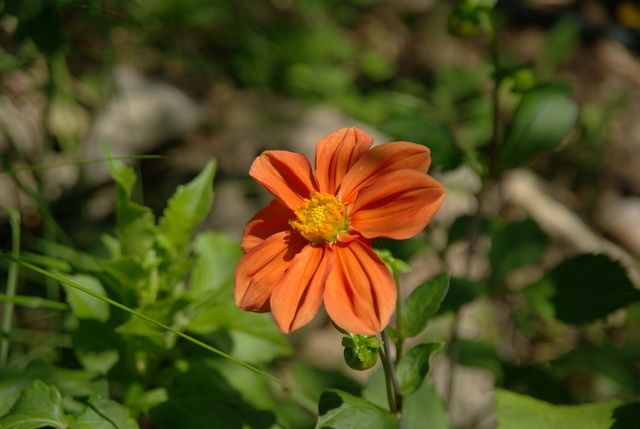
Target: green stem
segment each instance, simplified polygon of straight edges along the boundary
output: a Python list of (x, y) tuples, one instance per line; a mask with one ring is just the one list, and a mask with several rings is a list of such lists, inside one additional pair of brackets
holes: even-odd
[(404, 344), (404, 340), (405, 340), (403, 331), (402, 318), (401, 316), (402, 312), (402, 300), (398, 272), (395, 270), (393, 270), (393, 275), (396, 286), (397, 291), (396, 310), (396, 331), (397, 335), (396, 342), (396, 365), (398, 364), (403, 354)]
[(387, 397), (390, 411), (395, 413), (396, 407), (395, 399), (394, 390), (393, 384), (391, 376), (391, 367), (393, 364), (389, 358), (388, 359), (386, 354), (381, 347), (378, 350), (382, 363), (385, 376), (385, 381)]
[(385, 367), (385, 373), (388, 385), (390, 379), (394, 394), (394, 407), (390, 410), (401, 417), (403, 404), (403, 397), (395, 369), (395, 365), (391, 356), (390, 349), (390, 344), (391, 342), (387, 333), (386, 330), (381, 332), (383, 342), (384, 354), (386, 358), (387, 366), (384, 366), (384, 359), (383, 362), (383, 367)]
[(239, 360), (209, 345), (171, 327), (134, 310), (118, 302), (97, 293), (78, 284), (19, 259), (1, 252), (0, 257), (21, 265), (24, 267), (44, 275), (53, 280), (63, 283), (127, 312), (163, 329), (173, 333), (178, 336), (209, 351), (234, 362), (252, 371), (268, 378), (288, 388), (284, 382), (269, 374)]
[[(16, 295), (17, 283), (18, 264), (13, 262), (8, 265), (8, 272), (6, 296), (8, 298), (5, 302), (4, 307), (2, 325), (2, 337), (0, 340), (0, 371), (6, 367), (10, 343), (9, 339), (12, 328), (13, 314), (15, 305), (13, 301)], [(12, 244), (11, 255), (15, 258), (19, 258), (20, 246), (20, 213), (10, 208), (0, 207), (4, 212), (8, 214), (11, 230)]]

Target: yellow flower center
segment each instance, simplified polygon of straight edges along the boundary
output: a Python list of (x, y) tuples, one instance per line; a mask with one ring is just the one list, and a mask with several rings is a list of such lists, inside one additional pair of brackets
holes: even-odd
[(348, 229), (346, 215), (347, 209), (345, 205), (334, 196), (326, 193), (320, 193), (313, 191), (308, 199), (304, 199), (302, 205), (297, 208), (294, 213), (297, 219), (290, 221), (290, 225), (294, 228), (304, 237), (313, 243), (318, 243), (323, 241), (330, 242), (334, 241), (339, 234)]

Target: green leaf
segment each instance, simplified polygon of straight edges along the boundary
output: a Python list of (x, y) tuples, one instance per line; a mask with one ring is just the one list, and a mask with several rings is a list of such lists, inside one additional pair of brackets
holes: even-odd
[(391, 119), (382, 127), (381, 131), (393, 136), (397, 139), (422, 144), (430, 148), (434, 165), (440, 166), (445, 170), (450, 170), (459, 166), (463, 159), (462, 152), (458, 147), (454, 137), (448, 128), (439, 123), (433, 122), (425, 119), (423, 115), (417, 115), (409, 117), (396, 117)]
[(506, 275), (513, 270), (539, 261), (547, 247), (548, 243), (548, 239), (535, 222), (529, 219), (509, 224), (499, 229), (493, 236), (489, 258), (492, 269), (492, 282), (494, 286), (498, 286), (502, 284)]
[(132, 168), (128, 167), (121, 162), (112, 158), (112, 154), (105, 145), (104, 147), (105, 154), (109, 160), (110, 174), (117, 184), (117, 209), (116, 213), (117, 221), (117, 233), (120, 244), (120, 251), (123, 256), (135, 256), (140, 258), (144, 257), (156, 241), (155, 218), (151, 209), (131, 201), (131, 193), (136, 180), (136, 175)]
[(216, 332), (224, 335), (226, 341), (231, 340), (231, 348), (230, 352), (235, 358), (244, 362), (253, 364), (269, 362), (277, 357), (290, 355), (293, 351), (283, 335), (278, 329), (269, 314), (263, 314), (240, 311), (231, 300), (214, 305), (200, 301), (194, 308), (195, 315), (187, 327), (189, 331), (201, 334)]
[(397, 368), (397, 374), (403, 396), (407, 396), (417, 391), (423, 383), (431, 370), (430, 360), (433, 355), (442, 348), (443, 342), (432, 342), (419, 344), (410, 349), (402, 358)]
[(202, 234), (198, 235), (194, 243), (194, 248), (198, 256), (198, 261), (196, 266), (193, 271), (191, 278), (191, 293), (198, 294), (207, 291), (217, 290), (223, 287), (231, 287), (235, 268), (243, 253), (239, 245), (235, 243), (225, 234), (213, 232), (207, 232)]
[(90, 398), (86, 407), (68, 427), (70, 429), (137, 429), (139, 426), (136, 421), (131, 418), (128, 408), (114, 401), (101, 398)]
[(18, 400), (9, 413), (0, 420), (0, 426), (4, 429), (37, 429), (45, 427), (66, 428), (67, 422), (64, 413), (61, 395), (56, 388), (52, 386), (48, 386), (41, 381), (36, 380), (31, 387), (22, 392)]
[(197, 177), (188, 184), (179, 186), (173, 196), (169, 199), (168, 204), (158, 225), (158, 243), (172, 255), (179, 255), (185, 252), (188, 243), (195, 229), (206, 217), (211, 207), (213, 200), (213, 191), (212, 187), (216, 164), (215, 160), (210, 160)]
[(621, 405), (621, 401), (613, 401), (602, 403), (572, 406), (564, 405), (554, 405), (526, 396), (503, 390), (496, 390), (497, 399), (498, 429), (609, 429), (614, 422), (613, 411)]
[(568, 88), (558, 85), (549, 85), (534, 88), (524, 93), (519, 105), (515, 112), (500, 148), (498, 159), (498, 167), (501, 171), (523, 165), (533, 156), (557, 147), (575, 123), (578, 113), (578, 109), (575, 102), (570, 98)]
[(412, 292), (403, 305), (401, 313), (402, 321), (402, 328), (404, 337), (412, 337), (418, 335), (426, 326), (428, 321), (438, 310), (447, 293), (449, 286), (450, 274), (447, 273), (430, 280), (420, 285)]
[(561, 321), (570, 324), (580, 324), (589, 323), (605, 317), (612, 312), (640, 300), (640, 291), (635, 289), (624, 268), (617, 262), (610, 259), (604, 255), (593, 255), (585, 254), (564, 261), (550, 271), (536, 284), (528, 288), (524, 292), (534, 307), (544, 315), (548, 317), (552, 316)]
[[(109, 304), (94, 297), (69, 286), (65, 283), (61, 283), (66, 293), (66, 298), (68, 303), (72, 309), (75, 316), (80, 319), (94, 319), (104, 323), (109, 319), (110, 313)], [(106, 296), (106, 291), (100, 282), (95, 277), (80, 274), (76, 275), (71, 275), (61, 274), (62, 277), (69, 281), (81, 284), (85, 287), (102, 296)]]
[(316, 425), (316, 429), (326, 428), (337, 429), (367, 428), (386, 429), (397, 429), (398, 422), (395, 416), (389, 412), (366, 400), (338, 390), (332, 389), (322, 393), (319, 404), (319, 417)]
[(116, 346), (119, 341), (110, 325), (101, 323), (95, 319), (79, 319), (77, 328), (71, 333), (74, 345), (73, 352), (86, 371), (105, 375), (118, 361), (120, 356)]

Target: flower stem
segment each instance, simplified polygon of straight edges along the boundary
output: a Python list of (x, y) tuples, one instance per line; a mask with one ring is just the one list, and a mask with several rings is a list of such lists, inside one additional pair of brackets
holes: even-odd
[(387, 390), (389, 393), (390, 387), (393, 387), (393, 408), (390, 400), (390, 411), (401, 417), (403, 402), (403, 398), (399, 383), (395, 369), (395, 365), (391, 356), (390, 349), (390, 340), (386, 331), (382, 331), (381, 334), (383, 342), (384, 353), (383, 358), (383, 366), (385, 370), (385, 376), (387, 383)]

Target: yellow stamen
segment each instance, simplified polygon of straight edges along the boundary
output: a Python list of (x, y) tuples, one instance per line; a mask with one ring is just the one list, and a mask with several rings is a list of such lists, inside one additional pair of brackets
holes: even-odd
[(290, 221), (290, 225), (294, 228), (304, 237), (313, 243), (319, 243), (323, 241), (329, 242), (333, 242), (340, 233), (347, 230), (346, 206), (334, 196), (329, 194), (316, 192), (311, 192), (310, 199), (304, 199), (302, 205), (297, 208), (294, 213), (297, 219)]

